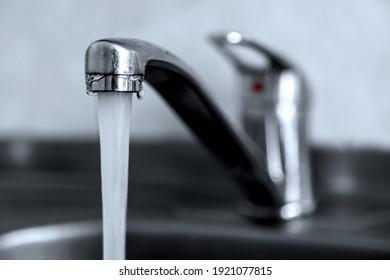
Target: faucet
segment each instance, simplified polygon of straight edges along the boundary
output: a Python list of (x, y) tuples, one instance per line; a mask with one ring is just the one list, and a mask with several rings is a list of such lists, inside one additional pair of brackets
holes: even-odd
[[(245, 215), (257, 220), (287, 220), (311, 213), (316, 208), (310, 181), (310, 167), (305, 132), (305, 110), (307, 106), (307, 99), (302, 76), (298, 71), (263, 47), (253, 41), (247, 36), (237, 32), (229, 32), (213, 36), (212, 41), (223, 50), (245, 77), (254, 76), (257, 88), (262, 87), (268, 91), (264, 95), (254, 96), (258, 100), (247, 98), (247, 108), (243, 107), (243, 130), (230, 124), (210, 98), (211, 94), (205, 85), (185, 63), (174, 55), (160, 47), (145, 41), (134, 39), (104, 39), (93, 42), (87, 49), (85, 57), (85, 77), (87, 93), (95, 96), (101, 92), (124, 92), (141, 95), (144, 80), (153, 87), (187, 125), (197, 137), (224, 165), (243, 193), (243, 198), (238, 209)], [(227, 46), (237, 44), (246, 45), (264, 53), (268, 56), (272, 65), (264, 71), (259, 71), (243, 65), (238, 58), (230, 53)], [(265, 145), (257, 143), (260, 135), (265, 139)], [(262, 108), (266, 108), (266, 117), (261, 117)], [(263, 78), (264, 86), (259, 84)]]

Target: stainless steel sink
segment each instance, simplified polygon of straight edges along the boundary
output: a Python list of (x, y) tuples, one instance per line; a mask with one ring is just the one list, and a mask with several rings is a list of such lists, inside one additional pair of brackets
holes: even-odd
[[(127, 254), (128, 259), (390, 259), (390, 174), (386, 171), (390, 165), (390, 155), (384, 152), (369, 150), (339, 150), (320, 148), (312, 149), (313, 177), (319, 200), (319, 209), (314, 215), (284, 223), (260, 224), (240, 216), (235, 208), (239, 195), (231, 180), (211, 157), (195, 144), (166, 143), (154, 144), (133, 144), (131, 157), (130, 190), (128, 215)], [(4, 156), (0, 161), (0, 259), (99, 259), (102, 255), (100, 218), (101, 214), (98, 145), (93, 143), (26, 144), (25, 158), (13, 155), (11, 144), (0, 144)]]
[[(130, 220), (127, 235), (127, 259), (374, 259), (389, 258), (389, 242), (382, 241), (343, 234), (336, 237), (326, 236), (329, 231), (319, 232), (317, 237), (303, 233), (304, 239), (291, 228), (282, 234), (273, 228), (264, 228), (250, 227), (237, 223), (208, 224), (200, 221), (194, 222), (175, 220)], [(101, 224), (97, 222), (83, 222), (59, 224), (32, 228), (15, 231), (2, 236), (0, 240), (0, 255), (2, 259), (102, 259), (102, 247)]]

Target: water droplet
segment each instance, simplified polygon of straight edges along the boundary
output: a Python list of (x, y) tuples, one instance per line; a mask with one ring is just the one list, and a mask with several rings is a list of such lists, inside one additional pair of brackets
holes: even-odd
[(144, 96), (145, 95), (143, 90), (138, 92), (137, 93), (137, 97), (138, 99), (142, 99)]

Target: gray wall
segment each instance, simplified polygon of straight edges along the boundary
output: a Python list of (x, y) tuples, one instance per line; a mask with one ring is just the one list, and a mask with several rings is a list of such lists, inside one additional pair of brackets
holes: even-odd
[[(215, 93), (214, 98), (231, 118), (235, 93), (234, 72), (230, 65), (211, 47), (205, 38), (211, 31), (236, 29), (250, 33), (264, 43), (287, 56), (302, 68), (311, 84), (313, 103), (311, 126), (312, 140), (315, 144), (338, 145), (358, 145), (390, 148), (390, 2), (386, 0), (331, 0), (327, 1), (297, 0), (258, 1), (253, 0), (227, 1), (218, 0), (184, 1), (175, 0), (163, 1), (142, 0), (136, 1), (42, 1), (12, 0), (0, 2), (0, 139), (19, 138), (70, 139), (97, 138), (95, 99), (84, 94), (83, 58), (85, 50), (92, 41), (105, 37), (133, 37), (148, 40), (165, 47), (182, 58), (190, 65)], [(146, 96), (142, 101), (133, 101), (133, 138), (146, 139), (188, 137), (186, 130), (150, 88), (146, 86)]]

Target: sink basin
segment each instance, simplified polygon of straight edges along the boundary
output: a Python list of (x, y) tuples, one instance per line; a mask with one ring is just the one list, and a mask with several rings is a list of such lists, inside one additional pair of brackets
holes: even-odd
[[(369, 150), (339, 150), (324, 148), (316, 148), (312, 150), (313, 180), (317, 190), (319, 203), (318, 211), (310, 216), (285, 223), (259, 224), (240, 216), (236, 210), (239, 194), (233, 183), (216, 162), (200, 147), (192, 143), (180, 144), (176, 143), (140, 144), (132, 145), (128, 215), (127, 250), (127, 259), (390, 259), (390, 174), (386, 171), (390, 165), (390, 155), (385, 152)], [(0, 160), (0, 259), (100, 259), (102, 255), (100, 178), (99, 169), (99, 149), (97, 143), (37, 143), (15, 148), (10, 144), (0, 144), (0, 150), (4, 156)]]
[[(256, 228), (236, 227), (221, 224), (211, 225), (200, 222), (190, 222), (166, 220), (149, 221), (145, 220), (131, 220), (129, 224), (127, 235), (127, 259), (386, 259), (390, 257), (389, 243), (356, 238), (351, 239), (346, 236), (338, 236), (337, 240), (323, 236), (323, 240), (310, 238), (304, 239), (297, 238), (294, 234), (279, 235), (272, 229), (264, 229), (260, 231)], [(101, 226), (99, 222), (90, 221), (88, 222), (68, 223), (31, 228), (15, 231), (2, 236), (0, 240), (0, 259), (102, 259), (102, 243)]]

